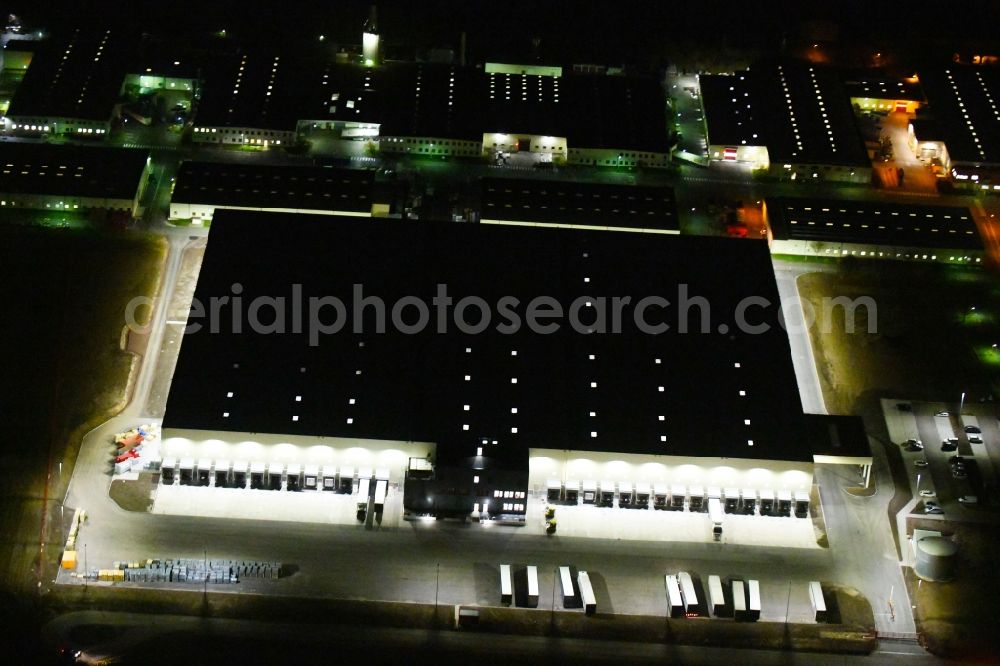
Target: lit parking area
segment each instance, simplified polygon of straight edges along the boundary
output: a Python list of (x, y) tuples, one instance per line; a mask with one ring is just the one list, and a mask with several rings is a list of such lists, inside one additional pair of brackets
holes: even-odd
[(708, 144), (697, 74), (676, 74), (668, 75), (667, 92), (673, 103), (675, 128), (679, 134), (677, 148), (678, 156), (699, 163), (703, 160), (706, 166), (708, 162)]
[[(913, 498), (907, 511), (940, 519), (978, 522), (989, 520), (989, 513), (981, 506), (990, 502), (990, 497), (983, 497), (983, 486), (992, 486), (995, 475), (993, 460), (1000, 444), (1000, 429), (993, 407), (986, 405), (962, 405), (963, 418), (959, 418), (955, 405), (891, 399), (882, 399), (882, 407), (890, 439), (899, 448), (907, 473)], [(981, 442), (972, 442), (964, 427), (970, 416), (976, 420)], [(958, 499), (972, 495), (976, 497), (976, 505), (966, 504)], [(963, 459), (963, 464), (956, 469), (955, 458)]]

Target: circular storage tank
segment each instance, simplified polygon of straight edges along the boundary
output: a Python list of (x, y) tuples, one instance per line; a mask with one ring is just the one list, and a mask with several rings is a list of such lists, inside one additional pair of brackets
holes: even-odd
[(916, 545), (916, 564), (915, 571), (918, 576), (925, 580), (942, 582), (954, 579), (956, 567), (957, 545), (952, 541), (942, 537), (926, 537), (919, 540)]

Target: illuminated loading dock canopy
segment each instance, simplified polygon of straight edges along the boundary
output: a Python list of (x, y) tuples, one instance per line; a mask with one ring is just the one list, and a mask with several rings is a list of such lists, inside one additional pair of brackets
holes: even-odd
[[(630, 456), (741, 460), (761, 468), (774, 459), (805, 472), (807, 488), (816, 443), (803, 435), (803, 418), (786, 335), (779, 324), (778, 295), (767, 246), (727, 239), (445, 223), (425, 223), (220, 210), (214, 220), (195, 296), (202, 305), (233, 294), (237, 282), (245, 316), (241, 333), (234, 333), (230, 306), (221, 308), (214, 334), (204, 317), (189, 320), (202, 326), (184, 337), (162, 429), (164, 442), (205, 440), (275, 442), (307, 450), (336, 437), (399, 449), (399, 442), (431, 442), (430, 462), (392, 461), (392, 475), (406, 474), (404, 506), (410, 514), (479, 514), (513, 521), (526, 512), (530, 450), (587, 451)], [(347, 323), (339, 333), (317, 335), (311, 346), (308, 323), (285, 318), (285, 333), (252, 330), (248, 320), (255, 297), (285, 297), (284, 314), (294, 318), (296, 289), (307, 313), (309, 297), (339, 297), (346, 305)], [(538, 333), (525, 323), (529, 303), (542, 295), (561, 305), (567, 317), (538, 320), (557, 329)], [(385, 333), (378, 332), (377, 306), (369, 303), (360, 319), (354, 319), (354, 284), (386, 303)], [(482, 297), (493, 313), (489, 326), (481, 326), (479, 306), (465, 307), (464, 321), (479, 333), (460, 331), (454, 315), (462, 298)], [(401, 313), (405, 328), (420, 318), (414, 295), (430, 307), (426, 329), (402, 332), (390, 314), (403, 297), (412, 297)], [(634, 306), (647, 296), (668, 299), (670, 306), (646, 304), (643, 317), (650, 326), (669, 325), (655, 335), (636, 329)], [(630, 297), (619, 333), (612, 333), (611, 297)], [(735, 317), (750, 296), (764, 300), (743, 313), (756, 331), (741, 332)], [(440, 284), (453, 302), (438, 333)], [(503, 296), (524, 325), (514, 328), (498, 304)], [(265, 305), (257, 314), (263, 323), (274, 322), (274, 309)], [(600, 334), (599, 309), (606, 309), (608, 333)], [(333, 307), (321, 314), (327, 326), (338, 319)], [(582, 330), (573, 330), (570, 311), (578, 312)], [(220, 457), (248, 456), (224, 447)], [(169, 454), (206, 457), (202, 450)], [(661, 479), (634, 479), (647, 485)]]
[(914, 259), (961, 263), (980, 263), (983, 252), (983, 244), (969, 208), (862, 202), (846, 200), (774, 197), (766, 200), (765, 215), (773, 236), (773, 251), (777, 253), (803, 254), (849, 255), (893, 259)]

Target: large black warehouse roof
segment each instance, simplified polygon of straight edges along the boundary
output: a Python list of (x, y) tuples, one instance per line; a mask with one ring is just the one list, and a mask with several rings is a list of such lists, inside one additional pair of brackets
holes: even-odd
[(974, 220), (968, 208), (886, 203), (860, 202), (844, 200), (774, 197), (766, 200), (769, 223), (776, 239), (885, 245), (889, 246), (983, 250), (983, 246)]
[[(213, 297), (240, 295), (243, 313), (242, 333), (234, 331), (231, 306), (222, 307), (216, 334), (204, 318), (190, 320), (203, 326), (184, 338), (162, 426), (176, 428), (437, 442), (440, 464), (468, 457), (486, 439), (496, 460), (523, 465), (528, 447), (636, 453), (808, 461), (813, 454), (800, 434), (802, 414), (787, 337), (779, 322), (777, 289), (766, 244), (727, 239), (466, 224), (381, 220), (220, 210), (215, 217), (195, 296), (208, 313)], [(612, 297), (627, 297), (620, 333), (576, 331), (564, 318), (557, 332), (498, 330), (512, 310), (525, 322), (529, 302), (540, 296), (555, 298), (568, 314), (575, 299), (585, 325), (595, 328), (594, 307), (606, 296), (607, 329), (612, 330)], [(353, 286), (386, 301), (388, 313), (400, 298), (418, 296), (430, 307), (426, 331), (407, 335), (388, 322), (385, 333), (376, 332), (376, 306), (366, 306), (362, 333), (353, 333)], [(320, 336), (312, 347), (308, 335), (309, 298), (332, 296), (345, 302), (347, 324), (341, 333)], [(249, 322), (251, 300), (258, 296), (285, 297), (286, 333), (252, 333)], [(481, 334), (461, 332), (452, 316), (461, 298), (477, 295), (491, 305), (492, 321)], [(659, 335), (639, 331), (634, 323), (635, 306), (645, 297), (665, 297), (671, 305), (649, 301), (646, 320), (671, 326)], [(745, 318), (768, 329), (756, 334), (736, 330), (737, 313), (747, 297), (764, 297), (770, 306), (751, 303)], [(443, 284), (453, 303), (440, 335), (434, 298)], [(705, 299), (708, 330), (702, 334), (702, 306), (684, 304), (697, 296)], [(304, 325), (296, 329), (294, 294), (301, 293)], [(402, 311), (406, 324), (416, 322), (420, 311), (412, 303)], [(259, 320), (272, 324), (274, 308), (264, 305)], [(479, 308), (470, 306), (464, 320), (477, 324)], [(338, 318), (330, 305), (321, 314), (327, 324)]]
[(141, 149), (134, 149), (12, 142), (0, 143), (0, 192), (8, 194), (21, 194), (120, 199), (130, 200), (136, 196), (147, 161), (148, 152)]

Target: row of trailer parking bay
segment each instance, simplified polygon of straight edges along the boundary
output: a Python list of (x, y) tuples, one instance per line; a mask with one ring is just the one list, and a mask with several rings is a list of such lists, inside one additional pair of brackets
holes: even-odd
[(771, 516), (788, 516), (805, 517), (809, 515), (809, 495), (804, 491), (757, 489), (670, 485), (605, 481), (598, 482), (590, 480), (585, 481), (548, 479), (546, 490), (547, 501), (552, 504), (587, 505), (610, 508), (614, 507), (626, 509), (683, 511)]
[[(730, 618), (737, 621), (754, 622), (760, 619), (762, 602), (759, 580), (731, 577), (724, 582), (720, 575), (708, 575), (706, 586), (702, 587), (700, 579), (685, 570), (664, 576), (666, 615), (671, 618), (711, 617)], [(501, 564), (499, 568), (500, 580), (500, 603), (507, 606), (516, 605), (537, 609), (539, 598), (538, 568), (531, 565), (516, 569), (513, 565)], [(577, 571), (569, 566), (559, 566), (557, 575), (562, 593), (563, 608), (579, 608), (590, 614), (597, 613), (597, 600), (590, 574), (586, 571)], [(817, 581), (810, 581), (807, 585), (813, 618), (817, 623), (829, 620), (823, 586)], [(699, 588), (705, 590), (705, 597), (698, 593)], [(524, 595), (520, 600), (518, 594)]]
[(231, 461), (187, 458), (183, 459), (163, 458), (160, 470), (160, 481), (164, 485), (209, 486), (218, 488), (300, 491), (324, 491), (342, 494), (358, 494), (367, 496), (374, 490), (377, 504), (380, 497), (384, 500), (390, 475), (389, 469), (355, 468), (351, 466), (301, 465), (296, 463)]

